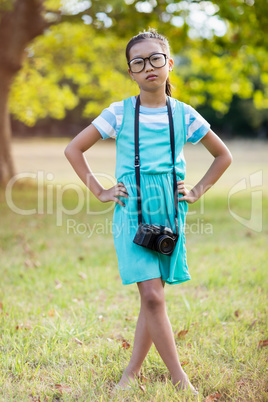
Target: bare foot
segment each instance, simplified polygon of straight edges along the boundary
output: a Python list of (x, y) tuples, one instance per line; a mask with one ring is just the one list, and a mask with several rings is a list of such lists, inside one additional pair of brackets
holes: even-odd
[(199, 394), (197, 390), (194, 387), (189, 380), (188, 375), (185, 373), (184, 373), (182, 378), (177, 381), (176, 382), (172, 381), (174, 386), (175, 386), (177, 390), (190, 390), (194, 396)]
[(129, 389), (134, 382), (135, 378), (138, 378), (139, 376), (139, 374), (136, 374), (131, 371), (129, 371), (126, 369), (125, 369), (119, 382), (117, 385), (117, 388), (125, 389)]

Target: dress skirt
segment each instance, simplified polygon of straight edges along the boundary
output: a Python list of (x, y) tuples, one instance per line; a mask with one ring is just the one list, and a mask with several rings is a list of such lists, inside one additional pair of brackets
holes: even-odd
[[(137, 245), (133, 241), (138, 228), (137, 199), (136, 182), (134, 173), (130, 173), (122, 176), (118, 181), (123, 182), (129, 194), (129, 198), (121, 197), (124, 207), (116, 203), (113, 222), (113, 234), (115, 247), (118, 259), (119, 271), (123, 284), (130, 284), (160, 277), (168, 284), (174, 284), (184, 282), (191, 279), (187, 266), (185, 240), (184, 228), (185, 224), (185, 219), (188, 207), (186, 201), (178, 202), (178, 215), (179, 237), (174, 250), (171, 256), (164, 255), (156, 251)], [(168, 226), (176, 234), (175, 219), (175, 212), (173, 192), (173, 177), (172, 172), (157, 174), (141, 173), (141, 188), (142, 210), (143, 223)]]

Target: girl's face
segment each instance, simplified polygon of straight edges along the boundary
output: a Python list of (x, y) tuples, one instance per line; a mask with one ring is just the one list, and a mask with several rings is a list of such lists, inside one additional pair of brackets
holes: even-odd
[[(167, 54), (167, 60), (165, 65), (161, 68), (153, 67), (150, 63), (148, 59), (145, 60), (145, 65), (142, 71), (137, 73), (133, 73), (129, 68), (128, 71), (132, 79), (136, 81), (139, 86), (141, 91), (155, 92), (156, 90), (163, 89), (165, 93), (165, 86), (169, 73), (172, 69), (173, 65), (173, 60), (168, 58)], [(132, 46), (130, 50), (129, 57), (130, 61), (136, 58), (147, 58), (154, 54), (159, 53), (166, 53), (159, 40), (155, 39), (147, 39), (139, 42)]]

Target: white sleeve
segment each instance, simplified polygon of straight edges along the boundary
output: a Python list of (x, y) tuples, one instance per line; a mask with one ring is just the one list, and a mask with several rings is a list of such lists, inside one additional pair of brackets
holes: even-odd
[(123, 113), (124, 105), (123, 101), (117, 102), (111, 104), (108, 108), (104, 109), (100, 115), (91, 122), (97, 129), (100, 133), (103, 139), (110, 138), (116, 138), (121, 126), (123, 118)]
[(186, 135), (186, 142), (192, 142), (190, 143), (196, 144), (206, 135), (210, 128), (210, 124), (193, 108), (190, 106), (186, 104), (184, 104), (185, 117)]

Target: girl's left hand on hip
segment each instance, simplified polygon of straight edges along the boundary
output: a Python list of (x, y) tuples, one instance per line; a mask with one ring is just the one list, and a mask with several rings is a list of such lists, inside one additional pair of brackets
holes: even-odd
[(179, 194), (183, 194), (183, 197), (179, 197), (179, 201), (185, 201), (190, 204), (191, 204), (197, 201), (198, 199), (198, 197), (194, 194), (192, 190), (189, 190), (185, 187), (184, 180), (179, 180), (181, 181), (177, 181), (177, 186), (178, 192)]

